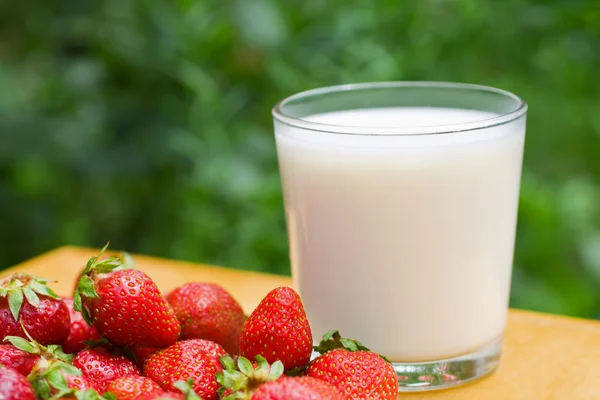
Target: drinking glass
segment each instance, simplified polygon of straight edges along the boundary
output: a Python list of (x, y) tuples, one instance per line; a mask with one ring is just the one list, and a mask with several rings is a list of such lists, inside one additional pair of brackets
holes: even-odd
[(499, 364), (508, 308), (526, 120), (527, 104), (517, 96), (499, 89), (469, 84), (436, 82), (380, 82), (327, 87), (296, 94), (278, 103), (273, 110), (276, 142), (283, 190), (293, 280), (302, 298), (316, 340), (327, 331), (337, 328), (343, 336), (358, 340), (393, 361), (401, 392), (449, 387), (480, 377), (494, 370)]

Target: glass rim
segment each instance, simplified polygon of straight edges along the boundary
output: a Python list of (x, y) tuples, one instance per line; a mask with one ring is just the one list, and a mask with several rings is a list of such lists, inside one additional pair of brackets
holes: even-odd
[[(383, 82), (376, 82), (356, 83), (323, 87), (300, 92), (290, 96), (276, 103), (272, 110), (272, 114), (275, 120), (289, 126), (312, 131), (343, 135), (370, 136), (400, 136), (449, 134), (491, 128), (509, 123), (523, 116), (527, 111), (528, 105), (522, 98), (508, 91), (489, 86), (465, 83), (438, 81), (387, 81)], [(285, 108), (288, 103), (298, 99), (335, 93), (359, 90), (385, 88), (409, 88), (455, 89), (493, 93), (510, 99), (516, 102), (516, 109), (490, 118), (466, 122), (436, 125), (399, 127), (370, 127), (351, 125), (340, 125), (311, 121), (290, 115), (285, 112)], [(368, 129), (368, 133), (363, 132)], [(456, 107), (462, 109), (465, 107)]]

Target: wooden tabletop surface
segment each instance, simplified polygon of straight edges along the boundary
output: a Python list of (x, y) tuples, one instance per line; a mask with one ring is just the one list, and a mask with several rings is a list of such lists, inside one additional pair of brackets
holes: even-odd
[[(500, 367), (494, 374), (473, 383), (447, 390), (417, 394), (400, 394), (399, 398), (413, 400), (423, 399), (448, 400), (545, 400), (549, 399), (572, 400), (600, 400), (600, 322), (517, 310), (511, 310), (508, 320), (504, 352)], [(229, 290), (249, 314), (270, 289), (280, 286), (291, 286), (291, 278), (176, 261), (139, 255), (135, 257), (137, 266), (151, 276), (164, 293), (185, 282), (192, 281), (216, 282)], [(68, 296), (72, 293), (75, 278), (88, 258), (96, 254), (96, 250), (72, 247), (63, 247), (32, 259), (0, 273), (4, 276), (16, 271), (23, 271), (39, 276), (57, 280), (53, 287), (59, 295)]]

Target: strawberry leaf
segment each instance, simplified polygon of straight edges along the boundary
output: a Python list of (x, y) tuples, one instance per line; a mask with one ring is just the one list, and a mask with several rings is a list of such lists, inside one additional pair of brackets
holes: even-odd
[(4, 340), (5, 342), (9, 342), (15, 347), (25, 352), (32, 354), (40, 354), (40, 350), (39, 347), (23, 338), (15, 336), (7, 336)]
[(68, 391), (69, 389), (67, 382), (60, 368), (51, 368), (44, 374), (46, 379), (52, 388), (56, 389), (60, 391)]
[(257, 362), (258, 366), (257, 370), (264, 374), (264, 375), (268, 375), (270, 372), (270, 366), (266, 359), (262, 356), (258, 354), (255, 358)]
[(277, 379), (283, 374), (284, 370), (284, 366), (282, 362), (278, 360), (274, 363), (271, 366), (269, 374), (269, 379), (271, 380), (275, 380)]
[(39, 398), (46, 399), (51, 398), (51, 389), (47, 381), (42, 377), (37, 375), (32, 378), (30, 374), (29, 380), (37, 395), (36, 398), (41, 397)]
[(354, 340), (345, 338), (340, 338), (340, 342), (343, 346), (345, 348), (351, 351), (370, 351), (370, 349), (361, 344), (359, 341)]
[(65, 353), (60, 345), (49, 345), (46, 350), (48, 354), (49, 354), (54, 358), (69, 363), (73, 360), (74, 356), (75, 355)]
[(50, 297), (56, 300), (60, 299), (60, 297), (45, 284), (38, 279), (32, 281), (30, 285), (32, 290), (37, 293), (43, 295)]
[(76, 376), (81, 376), (82, 372), (77, 368), (67, 363), (63, 362), (58, 362), (57, 365), (63, 372), (69, 375)]
[(238, 363), (237, 364), (240, 371), (244, 374), (248, 376), (254, 372), (254, 369), (252, 364), (247, 358), (243, 357), (239, 357), (238, 359)]
[[(116, 396), (113, 393), (109, 392), (105, 392), (101, 397), (85, 398), (80, 399), (83, 400), (94, 400), (98, 398), (98, 399), (113, 400), (118, 400)], [(90, 388), (89, 390), (91, 390)]]
[(336, 330), (331, 330), (323, 335), (321, 341), (327, 341), (334, 337), (335, 336), (339, 336), (339, 332)]
[(235, 370), (236, 366), (234, 360), (229, 356), (221, 356), (220, 355), (219, 360), (223, 368), (227, 370)]
[(194, 380), (190, 378), (186, 381), (181, 380), (177, 381), (172, 385), (183, 393), (185, 396), (186, 400), (201, 400), (201, 398), (196, 395), (192, 388), (194, 381)]
[(94, 283), (92, 279), (88, 276), (82, 276), (79, 282), (77, 289), (79, 293), (83, 296), (90, 298), (98, 298), (99, 296), (96, 291), (94, 287)]
[(8, 298), (9, 308), (13, 317), (15, 321), (19, 321), (19, 315), (22, 304), (24, 299), (22, 290), (11, 290), (8, 294)]
[(40, 303), (40, 300), (36, 293), (31, 289), (32, 288), (27, 286), (23, 288), (23, 292), (25, 296), (25, 297), (30, 304), (35, 307), (39, 307)]

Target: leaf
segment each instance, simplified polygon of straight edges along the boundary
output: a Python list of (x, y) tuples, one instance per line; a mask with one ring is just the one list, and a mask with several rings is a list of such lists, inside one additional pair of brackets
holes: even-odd
[(25, 297), (30, 304), (35, 307), (39, 307), (40, 303), (40, 299), (37, 295), (30, 287), (26, 286), (23, 290)]
[[(90, 400), (97, 399), (116, 400), (117, 400), (117, 398), (114, 394), (109, 392), (105, 392), (101, 397), (99, 396), (88, 399)], [(87, 399), (82, 399), (85, 400), (89, 400)]]
[(336, 330), (331, 330), (323, 335), (321, 341), (322, 342), (328, 341), (329, 340), (337, 334), (337, 336), (339, 336), (339, 332)]
[(44, 374), (50, 386), (61, 391), (64, 390), (69, 390), (67, 382), (60, 368), (51, 368)]
[(184, 393), (189, 390), (189, 386), (188, 385), (185, 381), (181, 380), (179, 380), (173, 383), (173, 387), (177, 388), (179, 390), (183, 393)]
[(35, 280), (31, 282), (31, 288), (34, 292), (50, 297), (54, 299), (59, 299), (59, 295), (58, 297), (55, 292), (50, 289), (47, 285), (36, 280)]
[(73, 306), (75, 311), (81, 312), (82, 306), (81, 296), (78, 290), (79, 284), (74, 294), (73, 301)]
[(261, 355), (257, 355), (255, 358), (257, 362), (258, 366), (258, 370), (259, 370), (265, 374), (268, 374), (270, 371), (270, 366), (266, 359)]
[(8, 294), (8, 301), (10, 310), (13, 317), (15, 321), (19, 321), (19, 315), (20, 311), (23, 301), (23, 292), (20, 290), (11, 290)]
[(284, 367), (282, 362), (279, 360), (272, 364), (269, 375), (269, 379), (271, 380), (275, 380), (279, 378), (283, 373), (284, 371)]
[(65, 353), (60, 345), (49, 345), (47, 348), (47, 352), (56, 358), (56, 359), (69, 363), (73, 360), (74, 356), (75, 355)]
[(132, 256), (128, 253), (127, 252), (123, 252), (120, 257), (121, 259), (123, 264), (129, 267), (135, 267), (136, 265), (135, 261)]
[(93, 280), (88, 276), (82, 276), (79, 282), (77, 289), (78, 293), (83, 296), (90, 298), (97, 298), (99, 297), (95, 289)]
[(76, 376), (81, 376), (82, 372), (77, 368), (65, 362), (58, 362), (57, 364), (60, 369), (65, 373), (69, 375)]
[(47, 381), (40, 376), (35, 376), (35, 378), (29, 378), (31, 384), (35, 391), (37, 395), (43, 399), (47, 399), (51, 397), (51, 389)]
[(360, 351), (358, 350), (365, 351), (370, 351), (370, 349), (369, 349), (363, 345), (358, 341), (350, 339), (344, 338), (340, 338), (340, 342), (344, 347), (345, 348), (351, 351)]
[(224, 370), (223, 373), (222, 382), (218, 382), (224, 386), (232, 390), (236, 391), (247, 385), (248, 380), (247, 376), (238, 371), (234, 371)]
[(121, 264), (120, 259), (116, 258), (113, 257), (102, 261), (102, 262), (95, 265), (94, 270), (98, 273), (106, 273), (111, 272), (117, 269), (122, 269), (124, 268), (119, 268), (124, 264)]
[(249, 376), (254, 372), (254, 369), (251, 362), (246, 358), (244, 357), (240, 357), (238, 358), (238, 362), (237, 364), (240, 371), (246, 375)]
[(40, 354), (40, 350), (38, 346), (21, 337), (13, 336), (7, 336), (4, 340), (5, 342), (9, 342), (15, 347), (25, 352), (32, 354)]
[(233, 359), (229, 356), (221, 356), (220, 355), (219, 360), (223, 368), (227, 370), (235, 370), (236, 367)]

